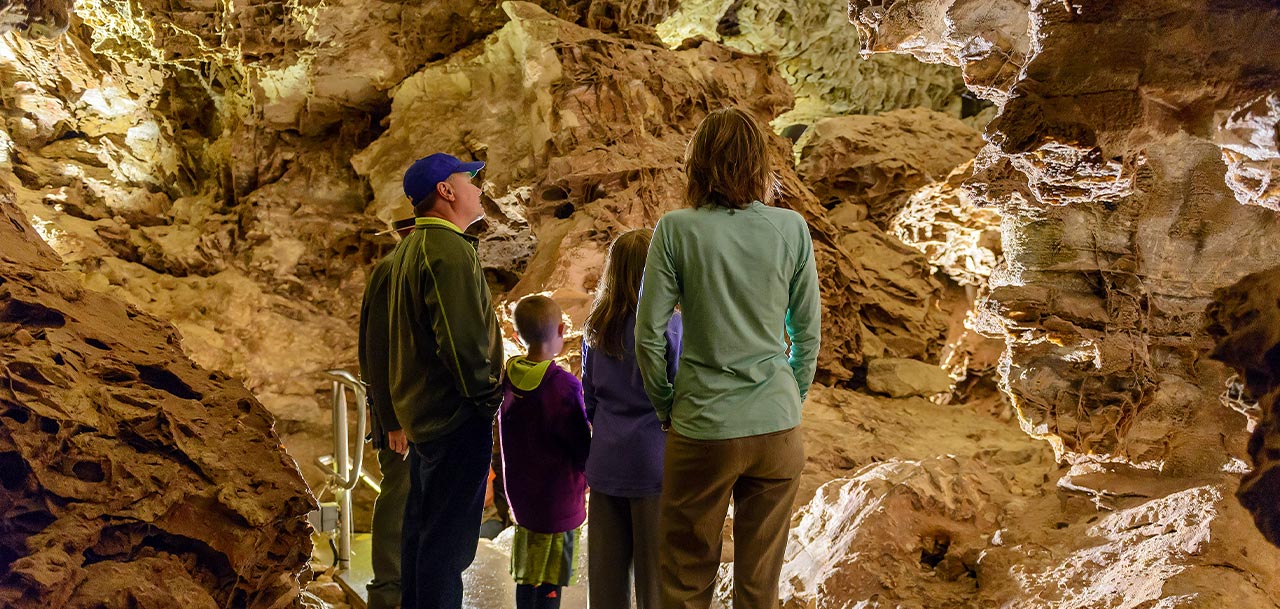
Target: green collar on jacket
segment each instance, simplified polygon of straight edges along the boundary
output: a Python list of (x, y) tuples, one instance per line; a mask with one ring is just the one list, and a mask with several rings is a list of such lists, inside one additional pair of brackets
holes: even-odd
[(460, 234), (464, 234), (464, 231), (459, 228), (454, 224), (441, 218), (435, 217), (417, 217), (415, 220), (415, 229), (436, 226), (447, 228)]
[(540, 385), (552, 361), (548, 360), (537, 362), (532, 361), (521, 355), (510, 359), (507, 366), (507, 377), (515, 388), (522, 391), (532, 391)]

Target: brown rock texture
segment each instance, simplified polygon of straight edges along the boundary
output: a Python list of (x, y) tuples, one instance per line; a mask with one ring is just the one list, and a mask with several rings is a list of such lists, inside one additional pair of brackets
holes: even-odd
[(273, 428), (274, 418), (239, 382), (197, 366), (183, 355), (175, 328), (116, 299), (85, 289), (27, 224), (8, 190), (0, 187), (0, 383), (5, 389), (0, 395), (0, 541), (0, 605), (7, 607), (280, 607), (294, 605), (311, 546), (305, 514), (316, 505), (292, 458), (286, 455)]
[[(1280, 16), (1272, 2), (1156, 2), (1141, 5), (1108, 2), (1024, 3), (994, 0), (883, 3), (859, 0), (849, 5), (865, 50), (908, 53), (962, 67), (968, 87), (997, 103), (999, 112), (984, 137), (991, 143), (980, 155), (966, 187), (984, 204), (995, 205), (1004, 216), (1003, 248), (1007, 263), (993, 277), (982, 325), (1006, 338), (1004, 388), (1013, 396), (1025, 430), (1050, 440), (1064, 458), (1109, 455), (1134, 462), (1176, 463), (1179, 469), (1214, 468), (1232, 450), (1167, 435), (1192, 421), (1221, 421), (1214, 396), (1223, 372), (1198, 365), (1198, 355), (1207, 345), (1201, 314), (1213, 290), (1280, 261), (1272, 239), (1277, 220), (1269, 212), (1238, 206), (1215, 135), (1225, 124), (1247, 133), (1265, 132), (1267, 106), (1256, 101), (1280, 83), (1280, 42), (1272, 34)], [(1265, 159), (1265, 138), (1236, 134), (1234, 142), (1255, 142), (1248, 154)], [(1079, 57), (1092, 57), (1086, 78)], [(1203, 49), (1213, 49), (1214, 61), (1204, 61)], [(1192, 424), (1191, 437), (1209, 432)]]
[(31, 38), (57, 38), (68, 28), (72, 16), (73, 2), (62, 0), (0, 0), (0, 31), (16, 30)]
[(1256, 399), (1262, 410), (1261, 420), (1257, 422), (1247, 447), (1253, 468), (1243, 479), (1237, 494), (1242, 504), (1251, 512), (1258, 527), (1271, 543), (1280, 545), (1280, 430), (1277, 419), (1277, 407), (1280, 403), (1280, 268), (1251, 274), (1234, 285), (1218, 290), (1206, 314), (1209, 324), (1208, 330), (1217, 342), (1211, 357), (1229, 365), (1242, 375), (1247, 392)]
[[(1237, 476), (1223, 471), (1195, 479), (1166, 476), (1155, 470), (1134, 472), (1117, 465), (1057, 468), (1047, 446), (982, 413), (983, 403), (941, 406), (918, 398), (893, 400), (835, 389), (816, 389), (807, 405), (804, 432), (809, 459), (801, 487), (819, 489), (798, 511), (788, 544), (781, 586), (782, 606), (788, 609), (875, 606), (934, 608), (973, 607), (1128, 609), (1139, 607), (1209, 608), (1227, 606), (1280, 607), (1280, 554), (1250, 528), (1247, 513), (1229, 496)], [(717, 596), (727, 603), (732, 580), (731, 563), (723, 564)]]
[[(999, 107), (965, 188), (978, 200), (1001, 210), (1004, 264), (993, 273), (976, 325), (1007, 342), (1001, 365), (1002, 387), (1012, 398), (1024, 431), (1049, 441), (1060, 459), (1075, 465), (1058, 487), (1087, 493), (1116, 511), (1077, 529), (1066, 505), (1058, 505), (1060, 529), (1075, 535), (1039, 534), (1035, 543), (1001, 535), (1002, 550), (986, 553), (991, 573), (1013, 573), (1014, 582), (981, 582), (1002, 607), (1275, 606), (1277, 582), (1258, 535), (1244, 527), (1243, 511), (1226, 499), (1247, 467), (1240, 460), (1245, 419), (1219, 401), (1228, 373), (1202, 357), (1211, 346), (1205, 311), (1216, 290), (1280, 262), (1274, 236), (1280, 226), (1270, 207), (1275, 135), (1271, 96), (1280, 84), (1280, 8), (1269, 2), (1006, 2), (994, 0), (889, 3), (855, 0), (849, 6), (866, 50), (901, 52), (961, 66), (968, 86)], [(1277, 535), (1270, 500), (1264, 435), (1249, 444), (1261, 464), (1239, 490), (1267, 537)], [(1214, 312), (1216, 333), (1261, 348), (1258, 333), (1238, 332), (1248, 325), (1245, 297), (1220, 295), (1228, 304)], [(1220, 345), (1218, 355), (1247, 369), (1248, 356), (1224, 356)]]
[(677, 9), (657, 27), (657, 32), (670, 47), (690, 38), (706, 38), (748, 53), (767, 53), (776, 58), (779, 70), (796, 95), (796, 106), (774, 122), (780, 128), (809, 125), (816, 120), (830, 116), (877, 113), (902, 108), (925, 107), (959, 117), (963, 105), (959, 95), (963, 88), (959, 71), (950, 66), (924, 64), (907, 58), (884, 55), (861, 58), (858, 52), (858, 37), (849, 29), (847, 11), (843, 3), (818, 0), (681, 0)]
[(1222, 151), (1223, 159), (1227, 166), (1227, 183), (1241, 203), (1261, 206), (1280, 211), (1280, 94), (1272, 93), (1223, 113), (1214, 139)]
[(1003, 252), (1000, 233), (1001, 215), (996, 209), (981, 206), (962, 186), (972, 175), (972, 162), (967, 162), (954, 169), (944, 180), (923, 186), (910, 195), (889, 223), (889, 231), (906, 244), (921, 251), (928, 259), (931, 266), (961, 286), (984, 287), (1001, 260)]
[(796, 170), (825, 207), (829, 209), (847, 205), (861, 206), (866, 216), (885, 230), (913, 192), (925, 185), (945, 180), (954, 169), (972, 159), (983, 144), (980, 133), (952, 116), (922, 108), (888, 111), (877, 115), (860, 115), (829, 118), (819, 121), (800, 138), (796, 145), (800, 159)]

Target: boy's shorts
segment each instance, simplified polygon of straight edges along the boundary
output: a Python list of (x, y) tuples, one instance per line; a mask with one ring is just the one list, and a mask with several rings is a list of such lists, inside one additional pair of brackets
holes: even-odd
[(511, 572), (516, 584), (536, 585), (549, 584), (564, 586), (569, 585), (577, 565), (577, 543), (581, 528), (562, 533), (540, 533), (515, 525), (511, 559)]

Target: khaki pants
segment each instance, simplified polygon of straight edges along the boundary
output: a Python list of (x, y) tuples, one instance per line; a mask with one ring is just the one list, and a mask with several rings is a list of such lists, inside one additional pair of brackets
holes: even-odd
[(733, 530), (735, 544), (733, 609), (775, 609), (778, 605), (778, 581), (788, 536), (792, 506), (805, 460), (801, 430), (797, 428), (774, 433), (726, 440), (694, 440), (671, 431), (667, 434), (662, 502), (659, 528), (662, 544), (658, 555), (663, 609), (707, 609), (710, 605), (721, 553), (722, 529), (731, 497), (735, 507)]

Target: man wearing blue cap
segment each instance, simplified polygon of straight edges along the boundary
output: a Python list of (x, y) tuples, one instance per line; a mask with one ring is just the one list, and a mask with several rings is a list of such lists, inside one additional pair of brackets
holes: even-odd
[(492, 447), (491, 424), (501, 400), (502, 346), (497, 318), (477, 254), (477, 240), (463, 231), (484, 216), (479, 189), (472, 180), (484, 163), (463, 161), (439, 152), (416, 161), (404, 175), (404, 190), (415, 208), (415, 229), (392, 253), (388, 304), (389, 338), (388, 374), (395, 416), (410, 442), (410, 489), (403, 522), (401, 585), (403, 609), (461, 609), (463, 590), (461, 574), (473, 561), (477, 546)]

